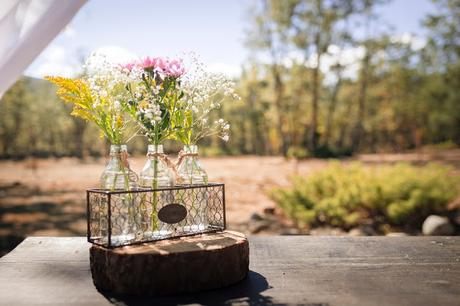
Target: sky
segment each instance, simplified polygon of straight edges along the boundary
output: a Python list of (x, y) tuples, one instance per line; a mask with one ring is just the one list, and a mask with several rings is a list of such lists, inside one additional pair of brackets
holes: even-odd
[[(230, 76), (237, 76), (241, 70), (241, 66), (248, 59), (249, 51), (244, 47), (245, 33), (249, 26), (248, 11), (255, 0), (109, 0), (89, 0), (77, 14), (71, 22), (48, 46), (25, 71), (26, 75), (40, 78), (46, 75), (56, 75), (71, 76), (77, 71), (85, 56), (95, 50), (99, 50), (121, 59), (125, 58), (145, 56), (173, 56), (188, 52), (196, 52), (211, 70), (225, 73)], [(403, 36), (411, 33), (423, 38), (423, 30), (419, 22), (428, 13), (433, 12), (434, 8), (430, 0), (394, 0), (378, 10), (382, 20), (393, 27), (396, 36)]]

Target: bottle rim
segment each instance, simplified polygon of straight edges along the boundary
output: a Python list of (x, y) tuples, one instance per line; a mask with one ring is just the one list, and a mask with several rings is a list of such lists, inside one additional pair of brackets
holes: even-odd
[(198, 153), (198, 146), (196, 145), (184, 145), (183, 149), (185, 153)]
[(121, 145), (111, 144), (110, 147), (110, 152), (127, 152), (127, 145), (123, 144)]
[(161, 153), (165, 152), (163, 150), (163, 145), (161, 144), (156, 145), (154, 144), (149, 144), (147, 149), (149, 153)]

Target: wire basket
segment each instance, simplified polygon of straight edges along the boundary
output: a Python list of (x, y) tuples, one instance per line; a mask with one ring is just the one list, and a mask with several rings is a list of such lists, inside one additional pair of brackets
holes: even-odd
[(87, 236), (88, 242), (110, 248), (199, 234), (225, 230), (226, 226), (225, 205), (225, 193), (224, 184), (218, 183), (211, 183), (203, 185), (183, 185), (154, 189), (138, 189), (126, 191), (111, 191), (103, 189), (87, 189)]

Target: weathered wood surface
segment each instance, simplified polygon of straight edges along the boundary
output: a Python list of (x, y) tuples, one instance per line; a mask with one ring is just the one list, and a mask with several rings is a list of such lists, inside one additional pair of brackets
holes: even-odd
[(137, 298), (122, 296), (105, 296), (98, 292), (92, 283), (89, 264), (89, 245), (84, 238), (28, 238), (12, 252), (0, 259), (0, 305), (109, 305), (113, 303), (120, 305), (161, 305), (192, 304), (213, 305), (226, 304), (275, 305), (290, 304), (331, 306), (336, 305), (460, 305), (460, 237), (335, 237), (281, 236), (277, 237), (250, 237), (250, 271), (247, 279), (234, 286), (202, 293), (159, 298)]
[(230, 231), (184, 237), (177, 239), (159, 241), (155, 243), (136, 245), (113, 249), (109, 249), (95, 245), (90, 248), (90, 265), (94, 282), (97, 288), (104, 291), (121, 294), (150, 295), (161, 295), (200, 291), (224, 287), (237, 283), (247, 276), (249, 263), (249, 247), (247, 239), (243, 234)]

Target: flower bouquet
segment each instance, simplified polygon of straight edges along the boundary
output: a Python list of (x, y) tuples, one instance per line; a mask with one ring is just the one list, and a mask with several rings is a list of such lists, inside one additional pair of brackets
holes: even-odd
[[(224, 100), (240, 98), (233, 91), (234, 83), (221, 75), (208, 72), (203, 64), (193, 57), (190, 66), (186, 68), (183, 60), (176, 58), (148, 57), (127, 63), (113, 63), (100, 54), (92, 54), (85, 63), (82, 76), (74, 79), (58, 77), (46, 77), (58, 87), (58, 95), (65, 101), (73, 104), (72, 115), (80, 117), (97, 125), (102, 135), (111, 143), (110, 158), (100, 180), (102, 189), (114, 191), (147, 188), (154, 194), (149, 202), (145, 197), (136, 204), (129, 192), (123, 199), (128, 222), (136, 226), (128, 226), (124, 234), (130, 233), (136, 235), (137, 230), (154, 236), (170, 234), (161, 232), (158, 217), (158, 202), (171, 203), (175, 200), (172, 195), (161, 191), (161, 199), (157, 194), (159, 188), (167, 188), (173, 185), (203, 185), (208, 183), (207, 175), (198, 158), (198, 140), (215, 135), (228, 142), (230, 125), (223, 119), (213, 119), (212, 112), (220, 107)], [(134, 137), (142, 135), (148, 140), (147, 160), (138, 177), (129, 165), (126, 143)], [(206, 208), (207, 194), (199, 193), (193, 201), (187, 215), (196, 219), (183, 221), (188, 224), (187, 231), (198, 231), (206, 227)], [(183, 147), (178, 156), (176, 163), (172, 163), (162, 149), (165, 140), (182, 142)], [(196, 216), (200, 219), (197, 225)]]

